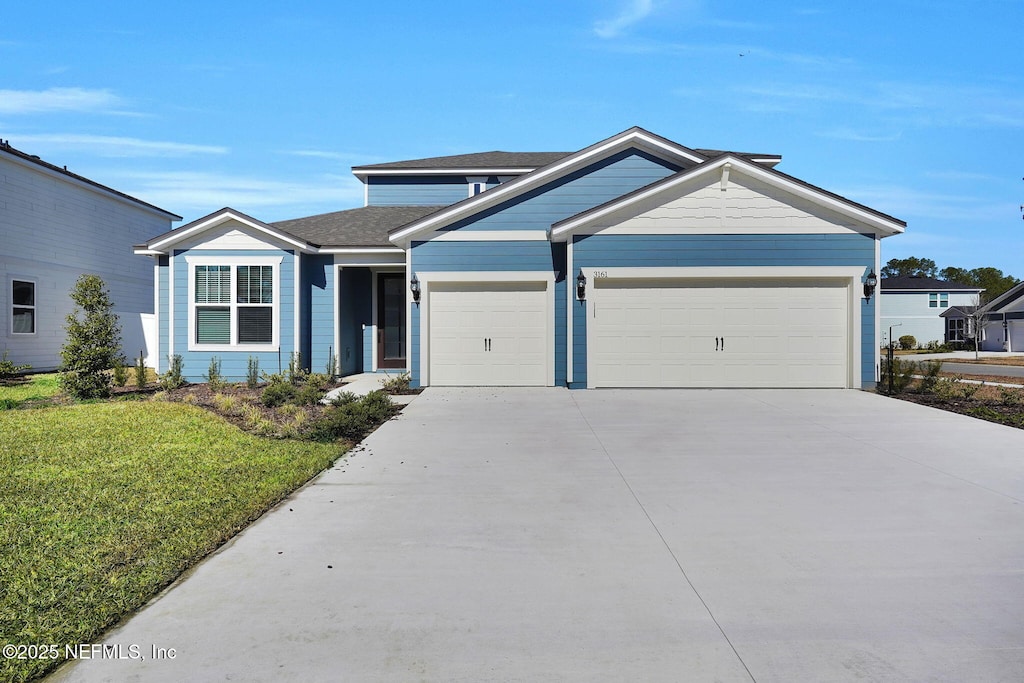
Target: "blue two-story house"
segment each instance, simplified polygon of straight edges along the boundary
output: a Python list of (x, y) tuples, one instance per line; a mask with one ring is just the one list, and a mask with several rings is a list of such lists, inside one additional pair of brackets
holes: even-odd
[(723, 387), (863, 387), (875, 384), (879, 313), (873, 284), (879, 268), (879, 239), (904, 231), (902, 221), (778, 171), (779, 156), (691, 149), (636, 127), (572, 153), (479, 153), (355, 167), (352, 171), (365, 185), (365, 207), (268, 224), (228, 207), (152, 239), (135, 251), (155, 258), (161, 372), (170, 355), (182, 355), (187, 377), (198, 380), (216, 356), (226, 377), (243, 378), (250, 356), (271, 372), (297, 351), (312, 370), (322, 370), (334, 357), (338, 373), (409, 371), (414, 386)]

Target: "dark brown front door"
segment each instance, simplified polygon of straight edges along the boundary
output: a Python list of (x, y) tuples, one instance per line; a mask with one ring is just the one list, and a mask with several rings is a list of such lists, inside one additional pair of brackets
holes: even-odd
[(406, 303), (404, 274), (396, 273), (378, 274), (377, 347), (378, 368), (406, 368)]

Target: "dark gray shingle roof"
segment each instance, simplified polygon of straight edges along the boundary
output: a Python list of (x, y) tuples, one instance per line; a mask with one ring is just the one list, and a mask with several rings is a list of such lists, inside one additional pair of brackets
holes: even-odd
[(368, 206), (359, 208), (276, 222), (270, 225), (319, 247), (393, 247), (388, 238), (389, 231), (439, 210), (442, 206)]
[(486, 152), (427, 158), (383, 163), (353, 167), (354, 174), (364, 170), (380, 170), (451, 169), (474, 168), (486, 169), (503, 168), (514, 168), (531, 169), (543, 166), (568, 156), (571, 152), (515, 152), (491, 151)]

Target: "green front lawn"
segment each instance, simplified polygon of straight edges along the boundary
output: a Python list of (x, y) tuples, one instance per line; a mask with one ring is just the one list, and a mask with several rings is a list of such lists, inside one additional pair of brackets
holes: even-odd
[(59, 393), (58, 374), (56, 373), (24, 376), (0, 382), (0, 410), (19, 407), (26, 403), (47, 400)]
[[(0, 644), (64, 645), (97, 642), (103, 631), (137, 609), (181, 573), (336, 459), (342, 452), (342, 445), (258, 438), (197, 407), (171, 402), (109, 402), (27, 410), (0, 410), (0, 622)], [(59, 663), (45, 660), (23, 661), (0, 658), (0, 681), (26, 681), (38, 676)], [(1, 388), (0, 398), (11, 397), (11, 387)]]

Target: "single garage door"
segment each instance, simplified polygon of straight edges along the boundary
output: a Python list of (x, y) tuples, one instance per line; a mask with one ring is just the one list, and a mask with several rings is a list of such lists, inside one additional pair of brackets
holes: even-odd
[(849, 361), (849, 320), (847, 283), (840, 280), (744, 280), (736, 282), (680, 280), (624, 280), (598, 279), (591, 300), (592, 330), (588, 352), (589, 386), (614, 387), (848, 387)]
[(429, 294), (429, 384), (441, 386), (543, 386), (548, 384), (548, 293), (544, 282), (532, 283), (491, 283), (447, 285), (443, 284), (432, 285)]

